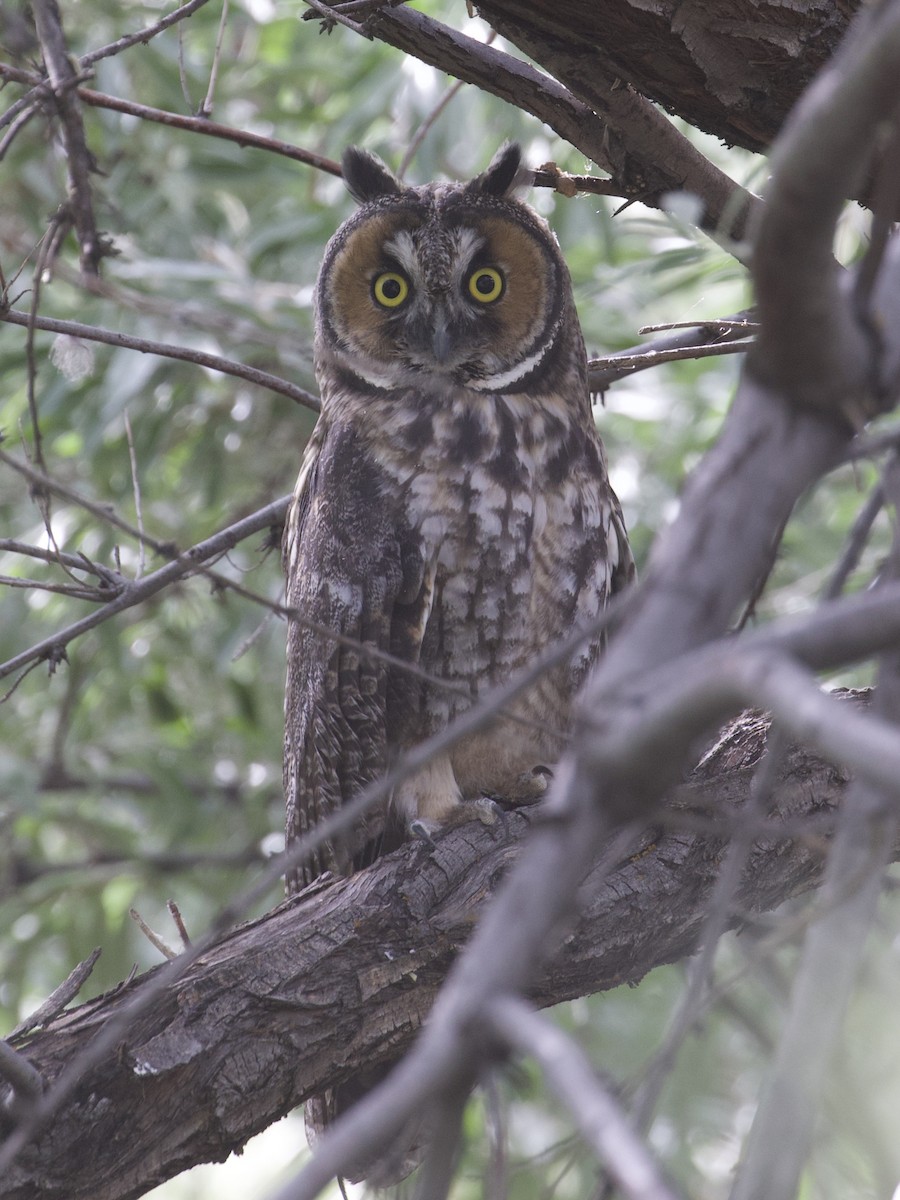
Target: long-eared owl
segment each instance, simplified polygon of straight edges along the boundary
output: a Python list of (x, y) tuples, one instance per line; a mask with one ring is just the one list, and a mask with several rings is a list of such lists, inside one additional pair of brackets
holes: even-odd
[[(289, 844), (386, 772), (404, 751), (444, 728), (454, 717), (580, 625), (587, 625), (634, 572), (619, 505), (608, 483), (604, 450), (592, 416), (583, 343), (567, 269), (545, 220), (510, 194), (522, 177), (519, 147), (509, 144), (469, 183), (406, 187), (375, 157), (354, 147), (343, 156), (344, 179), (360, 206), (327, 246), (317, 285), (315, 357), (323, 410), (304, 457), (287, 524), (284, 551), (288, 603), (299, 616), (289, 622), (286, 703), (285, 784)], [(327, 870), (346, 872), (398, 843), (415, 821), (428, 830), (468, 801), (489, 798), (515, 803), (536, 798), (561, 750), (572, 698), (600, 649), (599, 637), (542, 678), (514, 704), (515, 721), (498, 717), (400, 785), (346, 835), (322, 846), (288, 882), (292, 891)], [(418, 669), (414, 673), (366, 651), (372, 647)], [(322, 626), (343, 637), (329, 640)]]

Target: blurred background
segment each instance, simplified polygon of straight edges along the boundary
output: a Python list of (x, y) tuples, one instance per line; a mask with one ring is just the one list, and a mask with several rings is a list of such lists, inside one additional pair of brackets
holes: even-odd
[[(198, 932), (282, 843), (281, 743), (285, 623), (261, 606), (195, 577), (79, 637), (54, 671), (45, 663), (0, 681), (0, 1020), (4, 1034), (38, 1005), (95, 946), (103, 947), (84, 998), (160, 961), (128, 910), (177, 944), (166, 900), (175, 900), (190, 932)], [(40, 284), (38, 312), (217, 354), (262, 368), (313, 391), (311, 293), (324, 246), (353, 205), (339, 180), (288, 159), (101, 109), (84, 109), (99, 223), (116, 243), (97, 290), (84, 288), (71, 235)], [(284, 397), (198, 366), (36, 332), (34, 395), (46, 472), (72, 492), (48, 503), (52, 542), (131, 576), (155, 570), (164, 560), (102, 513), (184, 549), (291, 491), (315, 414)], [(407, 179), (466, 178), (483, 168), (504, 139), (521, 141), (527, 161), (585, 174), (592, 166), (536, 120), (467, 85), (447, 99), (451, 78), (339, 26), (325, 35), (287, 0), (230, 0), (226, 15), (216, 2), (149, 42), (97, 63), (93, 88), (152, 107), (191, 114), (205, 97), (220, 35), (212, 118), (338, 159), (347, 144), (363, 144), (396, 168), (415, 142)], [(552, 224), (570, 267), (589, 353), (599, 355), (638, 344), (641, 326), (728, 316), (751, 303), (745, 270), (725, 249), (672, 216), (596, 196), (563, 197), (536, 189), (528, 198)], [(659, 1106), (650, 1141), (671, 1174), (695, 1200), (722, 1197), (753, 1112), (762, 1068), (783, 1008), (795, 947), (791, 938), (750, 974), (737, 939), (722, 942), (716, 978), (742, 975), (684, 1046)], [(597, 404), (597, 417), (640, 567), (656, 532), (673, 517), (686, 476), (717, 434), (735, 385), (740, 357), (673, 363), (614, 384)], [(804, 1197), (885, 1197), (899, 1176), (900, 1048), (892, 1015), (900, 1009), (900, 974), (892, 920), (877, 937), (828, 1102), (841, 1132), (818, 1147)], [(468, 1107), (468, 1157), (454, 1197), (491, 1196), (496, 1144), (507, 1145), (507, 1194), (514, 1200), (590, 1197), (597, 1187), (593, 1162), (528, 1065), (500, 1075)], [(29, 309), (39, 244), (67, 191), (63, 153), (38, 119), (18, 134), (0, 163), (0, 262), (14, 308)], [(799, 507), (754, 620), (806, 609), (820, 593), (876, 474), (866, 463), (840, 469)], [(684, 971), (677, 966), (654, 971), (639, 987), (580, 1000), (555, 1010), (609, 1080), (627, 1093), (639, 1081), (682, 991)], [(82, 576), (0, 549), (0, 658), (6, 660), (91, 612), (92, 602), (48, 589)], [(295, 1167), (306, 1141), (296, 1113), (253, 1140), (240, 1158), (189, 1172), (152, 1192), (153, 1200), (256, 1200)], [(0, 418), (6, 454), (36, 463), (24, 329), (0, 323)], [(70, 50), (80, 55), (160, 18), (163, 4), (78, 0), (63, 12)], [(31, 483), (0, 461), (0, 536), (47, 548), (52, 544)], [(216, 563), (217, 571), (272, 601), (281, 595), (279, 552), (261, 532)], [(764, 188), (765, 162), (684, 127), (705, 153), (751, 191)], [(26, 64), (35, 53), (22, 10), (4, 5), (0, 22), (2, 57)], [(455, 1), (428, 0), (417, 7), (484, 41), (490, 30)], [(876, 569), (888, 527), (883, 517), (850, 585), (866, 586)], [(845, 262), (859, 254), (866, 221), (850, 208), (838, 248)], [(866, 683), (861, 671), (829, 683)], [(257, 912), (282, 899), (275, 889)]]

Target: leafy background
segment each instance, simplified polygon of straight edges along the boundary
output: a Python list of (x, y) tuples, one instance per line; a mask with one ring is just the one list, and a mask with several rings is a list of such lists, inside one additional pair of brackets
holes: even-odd
[[(175, 942), (166, 900), (174, 897), (190, 930), (199, 930), (281, 842), (280, 758), (284, 625), (262, 607), (193, 578), (72, 643), (65, 665), (34, 669), (3, 697), (0, 750), (0, 1017), (6, 1030), (36, 1006), (95, 945), (104, 951), (83, 995), (105, 989), (159, 959), (128, 914), (130, 908)], [(313, 390), (311, 292), (325, 242), (352, 207), (339, 181), (286, 159), (99, 109), (85, 111), (99, 222), (114, 237), (119, 256), (105, 261), (101, 293), (82, 286), (72, 239), (40, 291), (40, 312), (209, 351), (262, 367)], [(74, 348), (38, 332), (36, 396), (48, 473), (157, 538), (186, 547), (291, 490), (313, 416), (287, 399), (198, 367), (87, 343)], [(452, 80), (340, 27), (325, 36), (287, 0), (246, 0), (227, 9), (212, 117), (337, 158), (346, 144), (363, 143), (397, 166), (418, 132), (423, 132), (408, 178), (469, 177), (507, 137), (522, 141), (528, 160), (582, 173), (591, 166), (536, 121), (471, 87), (463, 87), (426, 128)], [(730, 254), (672, 217), (593, 196), (568, 200), (538, 191), (531, 200), (551, 220), (571, 269), (588, 347), (597, 354), (636, 344), (640, 326), (732, 314), (750, 303), (745, 271)], [(697, 1200), (723, 1196), (786, 993), (793, 952), (790, 939), (762, 972), (745, 976), (684, 1047), (662, 1097), (650, 1140), (675, 1179)], [(739, 367), (735, 357), (674, 364), (614, 385), (597, 413), (639, 561), (645, 560), (654, 532), (672, 517), (685, 476), (717, 434)], [(900, 1002), (897, 950), (887, 920), (850, 1022), (847, 1052), (837, 1069), (829, 1102), (845, 1132), (820, 1147), (805, 1186), (810, 1197), (887, 1196), (900, 1174), (900, 1153), (887, 1133), (900, 1108), (900, 1051), (885, 1022)], [(491, 1140), (509, 1140), (508, 1194), (516, 1200), (594, 1195), (594, 1169), (530, 1068), (499, 1075), (469, 1107), (469, 1156), (455, 1196), (502, 1195)], [(1, 164), (0, 261), (17, 308), (28, 307), (36, 248), (65, 193), (65, 166), (58, 143), (39, 120), (21, 132)], [(561, 1006), (557, 1017), (626, 1092), (638, 1081), (682, 993), (682, 969), (654, 971), (638, 988)], [(145, 104), (189, 114), (206, 95), (222, 9), (212, 3), (153, 41), (98, 63), (93, 87)], [(818, 595), (874, 475), (862, 466), (841, 469), (803, 505), (789, 527), (757, 619), (805, 608)], [(296, 1113), (253, 1141), (242, 1158), (189, 1173), (153, 1191), (154, 1200), (262, 1197), (303, 1151), (302, 1122)], [(133, 574), (159, 566), (151, 551), (70, 501), (52, 500), (52, 532), (59, 547)], [(82, 616), (88, 604), (34, 587), (3, 586), (0, 655), (4, 660)], [(23, 330), (0, 324), (0, 422), (9, 454), (34, 454)], [(71, 50), (79, 55), (159, 18), (164, 5), (81, 0), (63, 13)], [(47, 545), (42, 518), (26, 480), (0, 463), (0, 527), (7, 537)], [(240, 545), (217, 569), (274, 601), (282, 589), (278, 552), (261, 536)], [(735, 178), (759, 189), (765, 176), (761, 161), (688, 131)], [(0, 576), (65, 582), (58, 569), (0, 552)], [(482, 39), (487, 27), (449, 0), (419, 7)], [(726, 939), (716, 966), (720, 978), (741, 971), (746, 940)], [(861, 218), (851, 211), (841, 241), (845, 258), (858, 254)], [(876, 536), (851, 584), (864, 586), (883, 552)], [(85, 375), (73, 378), (72, 354), (90, 355)]]

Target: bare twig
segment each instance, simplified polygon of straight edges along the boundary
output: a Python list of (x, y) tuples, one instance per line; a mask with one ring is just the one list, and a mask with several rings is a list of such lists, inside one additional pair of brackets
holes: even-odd
[(676, 1200), (676, 1193), (666, 1182), (647, 1148), (631, 1126), (617, 1098), (605, 1087), (576, 1043), (547, 1018), (540, 1015), (520, 998), (503, 996), (493, 1000), (486, 1014), (488, 1027), (496, 1040), (521, 1055), (533, 1057), (540, 1067), (550, 1088), (564, 1106), (582, 1136), (628, 1200)]
[(603, 179), (595, 176), (571, 174), (563, 171), (554, 163), (547, 163), (533, 170), (533, 186), (552, 189), (563, 196), (570, 198), (580, 193), (587, 194), (623, 197), (627, 194), (623, 186), (612, 179)]
[[(0, 119), (0, 129), (8, 123), (9, 129), (0, 141), (0, 162), (2, 160), (18, 134), (39, 112), (37, 105), (28, 103), (23, 100), (12, 106)], [(17, 105), (21, 105), (21, 110), (17, 110)]]
[(167, 942), (148, 925), (138, 911), (132, 907), (129, 911), (129, 915), (149, 942), (165, 959), (170, 961), (175, 959), (179, 952), (171, 947)]
[[(327, 32), (335, 23), (340, 24), (371, 41), (373, 36), (364, 25), (354, 21), (345, 15), (339, 8), (335, 8), (319, 0), (305, 0), (309, 7), (319, 16), (324, 19), (323, 26)], [(305, 13), (304, 17), (311, 17), (312, 13)]]
[(431, 111), (421, 123), (411, 139), (404, 153), (397, 170), (397, 177), (402, 180), (407, 170), (424, 138), (442, 113), (464, 85), (464, 81), (457, 80), (446, 90)]
[(589, 386), (592, 392), (602, 391), (613, 383), (636, 373), (669, 362), (746, 353), (752, 344), (750, 340), (745, 341), (719, 342), (709, 345), (689, 345), (679, 348), (661, 350), (647, 349), (630, 353), (625, 351), (589, 361), (588, 369)]
[(879, 482), (871, 490), (865, 502), (857, 514), (838, 562), (832, 571), (822, 594), (823, 599), (832, 599), (840, 595), (850, 575), (857, 567), (873, 526), (885, 503), (883, 487)]
[(109, 252), (109, 243), (98, 232), (94, 215), (90, 179), (94, 163), (87, 145), (84, 127), (76, 95), (77, 90), (72, 87), (76, 72), (69, 57), (61, 25), (59, 12), (53, 0), (33, 0), (32, 9), (55, 104), (61, 123), (66, 150), (69, 202), (79, 242), (81, 265), (86, 274), (97, 274), (102, 257)]
[(724, 353), (744, 352), (752, 342), (742, 340), (756, 331), (757, 325), (740, 314), (735, 317), (720, 318), (698, 323), (682, 322), (645, 326), (638, 330), (640, 334), (678, 330), (679, 332), (656, 338), (652, 342), (616, 352), (604, 357), (591, 360), (588, 364), (589, 382), (592, 392), (598, 392), (630, 374), (668, 360), (670, 352), (672, 358), (692, 358)]
[(114, 42), (87, 53), (80, 58), (80, 66), (84, 69), (103, 59), (117, 54), (137, 44), (146, 44), (166, 29), (190, 16), (209, 0), (190, 0), (153, 24), (138, 32), (124, 36)]
[(283, 520), (289, 502), (289, 498), (283, 498), (228, 527), (179, 555), (162, 567), (141, 579), (125, 585), (119, 595), (101, 608), (0, 665), (0, 679), (11, 674), (35, 660), (59, 660), (70, 642), (109, 618), (153, 596), (176, 580), (193, 573), (210, 559), (218, 557), (247, 537)]
[[(320, 401), (306, 390), (267, 372), (208, 353), (188, 348), (141, 338), (75, 322), (35, 316), (33, 323), (35, 328), (81, 338), (135, 351), (187, 362), (239, 378), (285, 396), (314, 411), (319, 411)], [(11, 309), (3, 311), (0, 307), (0, 321), (28, 327), (29, 315)]]
[(138, 532), (139, 556), (135, 577), (137, 580), (143, 575), (145, 567), (145, 533), (144, 529), (139, 475), (133, 435), (127, 407), (122, 411), (127, 442)]
[(222, 9), (214, 47), (207, 91), (198, 114), (205, 118), (209, 117), (213, 109), (214, 95), (228, 17), (228, 0), (222, 0)]
[(94, 949), (88, 957), (78, 964), (40, 1007), (13, 1030), (11, 1037), (18, 1037), (47, 1023), (57, 1016), (73, 1000), (89, 977), (101, 953), (100, 947)]
[(167, 908), (172, 918), (181, 939), (182, 945), (182, 949), (186, 949), (190, 946), (191, 942), (182, 914), (179, 907), (174, 900), (170, 899), (167, 902)]
[(311, 166), (326, 173), (340, 177), (341, 173), (340, 165), (334, 161), (286, 142), (239, 130), (200, 117), (186, 116), (136, 103), (80, 86), (76, 93), (82, 101), (92, 106), (109, 109), (172, 127), (233, 142), (240, 146), (262, 149)]
[(0, 552), (8, 552), (34, 558), (50, 564), (59, 563), (73, 570), (79, 570), (92, 573), (100, 579), (100, 588), (118, 588), (125, 581), (120, 574), (92, 561), (83, 555), (68, 554), (57, 549), (51, 550), (21, 542), (15, 539), (0, 538)]

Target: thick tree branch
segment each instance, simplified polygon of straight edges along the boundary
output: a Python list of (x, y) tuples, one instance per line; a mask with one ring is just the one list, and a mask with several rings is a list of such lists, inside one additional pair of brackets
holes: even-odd
[(863, 179), (879, 142), (876, 133), (887, 116), (896, 118), (900, 94), (896, 75), (900, 54), (900, 17), (894, 4), (865, 10), (850, 36), (792, 112), (772, 156), (772, 182), (767, 194), (768, 213), (758, 232), (753, 269), (760, 325), (757, 342), (748, 359), (748, 369), (766, 386), (787, 396), (791, 404), (841, 416), (857, 425), (895, 398), (872, 394), (874, 352), (878, 349), (870, 329), (862, 326), (855, 311), (851, 284), (832, 256), (832, 233), (844, 203)]
[[(836, 1052), (845, 1013), (862, 964), (864, 951), (881, 894), (884, 869), (889, 861), (900, 812), (900, 777), (896, 773), (880, 783), (859, 776), (850, 784), (819, 900), (821, 914), (808, 935), (767, 1085), (756, 1115), (732, 1195), (733, 1200), (750, 1200), (763, 1195), (769, 1200), (793, 1200), (810, 1147), (827, 1071)], [(873, 709), (900, 744), (900, 653), (893, 649), (879, 658), (878, 689)], [(885, 488), (895, 511), (893, 547), (886, 574), (888, 578), (900, 578), (900, 541), (896, 520), (900, 498), (900, 473), (895, 460), (886, 473)], [(775, 1138), (782, 1148), (777, 1155), (770, 1152)]]
[(564, 55), (548, 64), (562, 83), (525, 63), (408, 8), (378, 10), (365, 27), (381, 39), (434, 66), (500, 97), (545, 122), (568, 142), (612, 174), (616, 186), (625, 196), (659, 206), (665, 192), (689, 190), (704, 200), (703, 228), (719, 230), (736, 240), (744, 236), (747, 217), (759, 206), (759, 201), (716, 168), (683, 137), (668, 120), (647, 101), (628, 89), (618, 88), (615, 75), (602, 72), (593, 60), (587, 72), (575, 70), (571, 58)]
[[(530, 818), (513, 813), (508, 837), (473, 821), (450, 832), (433, 848), (410, 844), (363, 873), (319, 887), (222, 939), (162, 994), (83, 1080), (70, 1102), (0, 1179), (0, 1197), (24, 1200), (38, 1189), (47, 1200), (125, 1200), (198, 1161), (224, 1158), (253, 1134), (311, 1094), (395, 1057), (407, 1048), (431, 1006), (451, 963), (517, 852)], [(594, 872), (585, 883), (583, 914), (528, 993), (540, 1007), (642, 978), (653, 966), (690, 954), (702, 928), (725, 839), (683, 831), (649, 836), (636, 856)], [(846, 776), (799, 749), (791, 752), (781, 775), (776, 804), (752, 852), (730, 924), (814, 886), (821, 869), (820, 855), (806, 839), (781, 841), (780, 826), (831, 815), (846, 785)], [(733, 726), (679, 794), (671, 817), (739, 812), (765, 740), (766, 724), (752, 715)], [(20, 1045), (34, 1068), (51, 1082), (116, 1014), (154, 982), (154, 972), (60, 1017)], [(867, 702), (862, 694), (844, 701), (853, 705)]]

